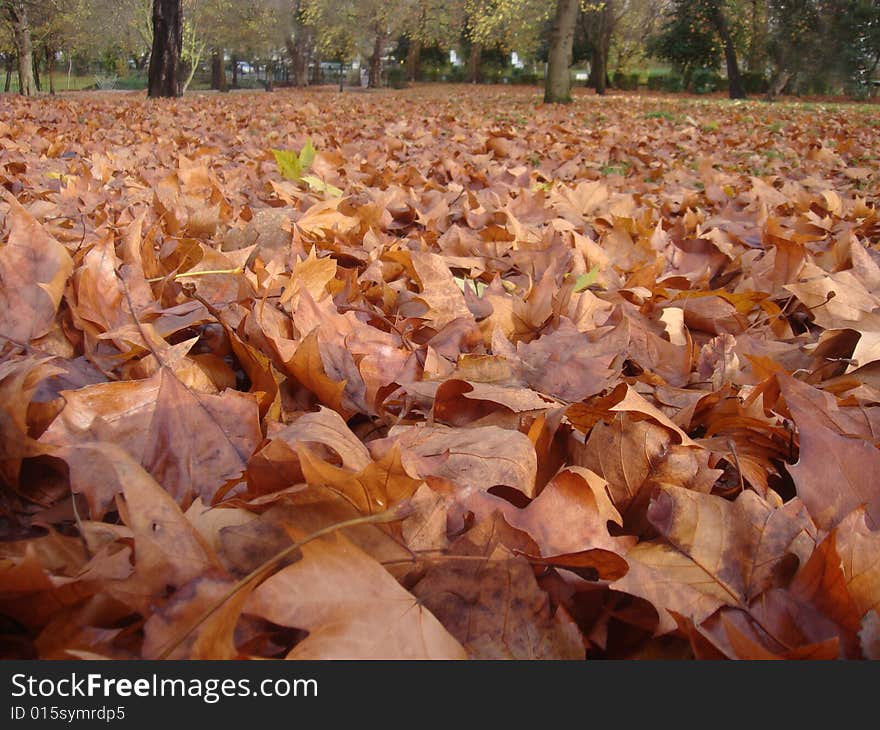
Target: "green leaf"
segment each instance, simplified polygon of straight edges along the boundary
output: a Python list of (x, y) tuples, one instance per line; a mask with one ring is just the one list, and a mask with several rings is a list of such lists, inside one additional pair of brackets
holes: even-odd
[(302, 178), (302, 167), (299, 156), (295, 152), (284, 150), (272, 149), (280, 174), (286, 179), (297, 182)]
[(319, 178), (313, 175), (305, 175), (301, 177), (301, 181), (307, 184), (309, 188), (316, 192), (326, 193), (333, 197), (340, 197), (343, 195), (343, 191), (339, 188), (325, 182)]
[(584, 291), (591, 286), (596, 283), (598, 277), (599, 269), (598, 267), (594, 267), (588, 272), (577, 277), (573, 291), (576, 293)]
[(315, 147), (314, 147), (310, 138), (309, 137), (299, 154), (299, 163), (301, 172), (308, 170), (311, 166), (317, 153)]
[(465, 293), (465, 288), (469, 285), (478, 296), (482, 296), (483, 292), (486, 290), (487, 286), (484, 282), (471, 280), (453, 276), (454, 280), (462, 293)]

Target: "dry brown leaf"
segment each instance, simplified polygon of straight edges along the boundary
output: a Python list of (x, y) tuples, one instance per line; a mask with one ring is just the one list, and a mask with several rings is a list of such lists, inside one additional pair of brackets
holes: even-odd
[(0, 337), (27, 344), (48, 334), (55, 324), (55, 315), (61, 301), (65, 285), (73, 270), (73, 262), (66, 249), (46, 232), (44, 228), (27, 212), (5, 188), (1, 193), (9, 206), (8, 223), (10, 230), (6, 244), (0, 250)]
[(641, 542), (625, 555), (631, 569), (626, 576), (613, 584), (614, 589), (640, 596), (652, 602), (662, 614), (658, 632), (671, 630), (676, 624), (666, 612), (672, 610), (699, 623), (723, 606), (745, 608), (751, 600), (788, 579), (792, 568), (792, 557), (806, 559), (812, 552), (814, 543), (805, 533), (802, 525), (780, 509), (774, 509), (753, 492), (744, 492), (734, 502), (672, 486), (663, 486), (649, 507), (648, 518), (667, 541)]
[(576, 626), (563, 610), (552, 611), (547, 596), (538, 587), (531, 567), (526, 560), (511, 553), (510, 547), (527, 547), (527, 538), (515, 534), (499, 515), (479, 524), (453, 544), (450, 553), (428, 568), (425, 575), (412, 591), (443, 623), (462, 644), (472, 659), (582, 659), (584, 654), (583, 641)]
[(792, 378), (780, 377), (780, 386), (788, 407), (797, 426), (800, 451), (798, 462), (788, 468), (800, 496), (818, 527), (831, 529), (856, 508), (865, 507), (867, 521), (873, 530), (880, 526), (880, 484), (873, 475), (880, 473), (880, 452), (874, 444), (861, 438), (844, 435), (828, 427), (829, 420), (823, 411), (816, 410), (811, 399)]
[(402, 588), (381, 565), (343, 538), (336, 536), (307, 544), (302, 548), (303, 558), (266, 580), (255, 590), (245, 606), (245, 611), (278, 624), (308, 630), (310, 635), (288, 652), (287, 659), (466, 659), (466, 654), (460, 644), (414, 596)]
[(528, 437), (518, 432), (491, 426), (463, 429), (455, 429), (437, 425), (391, 429), (390, 436), (399, 438), (404, 466), (410, 474), (423, 479), (429, 475), (448, 479), (463, 487), (474, 487), (483, 490), (500, 485), (515, 488), (527, 496), (533, 496), (537, 466), (534, 448)]

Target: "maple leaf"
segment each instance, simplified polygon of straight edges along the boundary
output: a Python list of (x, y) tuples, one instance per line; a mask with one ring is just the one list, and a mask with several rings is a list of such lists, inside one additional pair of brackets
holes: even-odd
[(31, 437), (28, 410), (33, 397), (42, 380), (63, 373), (64, 369), (53, 363), (53, 357), (28, 357), (0, 362), (0, 476), (8, 486), (14, 487), (18, 485), (22, 459), (52, 452), (52, 448)]
[(310, 543), (302, 547), (303, 558), (263, 582), (253, 593), (243, 609), (247, 612), (278, 624), (309, 630), (309, 636), (294, 647), (286, 656), (291, 659), (463, 659), (467, 656), (462, 648), (427, 608), (398, 584), (384, 568), (341, 536)]
[(526, 560), (511, 553), (509, 548), (528, 546), (528, 537), (513, 533), (500, 516), (478, 524), (453, 544), (446, 558), (428, 567), (424, 577), (414, 587), (413, 592), (462, 643), (472, 659), (583, 659), (584, 647), (578, 629), (564, 611), (551, 612), (548, 598), (538, 587), (531, 567)]
[(658, 485), (666, 484), (685, 487), (699, 493), (709, 493), (722, 471), (709, 468), (710, 452), (673, 444), (673, 435), (668, 429), (649, 421), (636, 421), (629, 413), (619, 412), (609, 424), (599, 422), (592, 430), (584, 448), (576, 456), (576, 462), (599, 474), (607, 481), (610, 497), (622, 516), (621, 523), (629, 534), (645, 534), (650, 528), (647, 518), (647, 506), (654, 490)]
[(663, 612), (672, 610), (699, 623), (724, 605), (745, 608), (751, 600), (787, 578), (786, 572), (791, 566), (789, 554), (805, 561), (813, 551), (813, 543), (805, 532), (803, 524), (783, 510), (774, 509), (752, 492), (742, 493), (735, 502), (673, 486), (662, 486), (648, 509), (648, 517), (666, 541), (643, 541), (627, 552), (625, 557), (630, 567), (628, 574), (613, 584), (615, 589), (645, 597), (661, 611), (660, 632), (673, 629), (675, 622)]
[(55, 315), (61, 301), (65, 285), (73, 270), (73, 261), (64, 246), (50, 236), (45, 230), (18, 202), (9, 192), (3, 189), (3, 197), (10, 206), (8, 216), (10, 231), (6, 244), (0, 252), (0, 337), (26, 344), (48, 334), (55, 322)]
[(527, 436), (520, 433), (492, 426), (463, 429), (454, 429), (437, 425), (406, 428), (399, 427), (391, 430), (389, 436), (399, 437), (403, 463), (408, 472), (421, 478), (431, 475), (451, 480), (463, 487), (473, 486), (484, 491), (498, 484), (517, 489), (527, 496), (533, 496), (537, 468), (535, 451)]
[(829, 530), (857, 507), (865, 506), (867, 519), (872, 527), (880, 526), (880, 488), (873, 476), (880, 467), (880, 451), (870, 442), (857, 437), (841, 434), (839, 428), (829, 428), (834, 422), (833, 411), (830, 420), (825, 411), (814, 408), (815, 400), (810, 393), (813, 389), (788, 377), (779, 377), (780, 387), (798, 430), (800, 457), (797, 463), (788, 468), (801, 497), (818, 525)]

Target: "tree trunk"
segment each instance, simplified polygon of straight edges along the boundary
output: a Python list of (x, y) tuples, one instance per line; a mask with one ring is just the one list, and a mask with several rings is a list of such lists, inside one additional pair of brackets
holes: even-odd
[(322, 58), (321, 53), (316, 50), (314, 64), (314, 84), (319, 85), (323, 83), (323, 79)]
[(781, 93), (792, 78), (791, 72), (784, 70), (779, 72), (770, 85), (764, 100), (773, 101)]
[(383, 32), (378, 32), (375, 37), (373, 52), (369, 60), (369, 77), (368, 88), (379, 88), (381, 84), (382, 56), (384, 52), (385, 36)]
[(571, 103), (571, 96), (570, 91), (571, 85), (569, 68), (571, 64), (574, 33), (579, 9), (579, 0), (557, 0), (555, 16), (551, 36), (548, 58), (548, 67), (545, 82), (544, 103)]
[(234, 89), (238, 88), (238, 79), (239, 59), (233, 55), (232, 60), (232, 88)]
[(608, 77), (607, 64), (607, 55), (602, 47), (600, 47), (594, 50), (593, 62), (594, 66), (591, 71), (594, 75), (594, 79), (593, 84), (597, 94), (602, 95), (606, 94), (606, 89)]
[(470, 83), (477, 84), (480, 80), (480, 74), (482, 54), (482, 45), (478, 43), (473, 43), (471, 47), (468, 62), (468, 79)]
[(47, 46), (45, 48), (46, 65), (49, 82), (49, 92), (51, 96), (56, 94), (54, 79), (55, 65), (55, 52)]
[(4, 93), (8, 93), (10, 91), (11, 83), (11, 78), (14, 62), (14, 54), (8, 53), (5, 58), (5, 70), (6, 74), (4, 88)]
[(269, 92), (273, 91), (274, 75), (274, 62), (270, 62), (266, 64), (265, 71), (266, 76), (265, 85), (265, 90)]
[(148, 75), (148, 97), (174, 97), (180, 95), (182, 36), (182, 15), (181, 0), (153, 0), (152, 22), (153, 26), (153, 42)]
[(290, 9), (293, 23), (292, 32), (286, 36), (285, 44), (292, 63), (293, 85), (299, 87), (304, 87), (309, 85), (308, 70), (308, 59), (313, 41), (311, 28), (304, 22), (302, 0), (292, 0)]
[(710, 4), (712, 20), (719, 37), (723, 43), (727, 68), (729, 88), (729, 99), (742, 99), (747, 97), (744, 89), (739, 71), (735, 47), (724, 13), (722, 5), (723, 0), (713, 0)]
[(293, 70), (294, 72), (294, 84), (299, 87), (307, 87), (309, 82), (308, 75), (308, 68), (309, 46), (310, 37), (305, 35), (305, 30), (303, 30), (304, 35), (298, 37), (295, 50)]
[(421, 48), (421, 42), (416, 40), (411, 40), (408, 50), (406, 59), (407, 77), (410, 82), (416, 82), (418, 79), (420, 62)]
[(610, 48), (610, 42), (613, 29), (613, 12), (612, 3), (608, 0), (602, 8), (592, 12), (596, 17), (596, 21), (589, 33), (593, 45), (590, 74), (588, 81), (588, 85), (596, 90), (597, 95), (604, 95), (608, 84), (608, 63)]
[(212, 70), (212, 75), (211, 88), (221, 92), (228, 92), (228, 86), (225, 68), (224, 53), (223, 49), (214, 49), (212, 52), (211, 66)]
[(33, 96), (36, 92), (36, 86), (33, 71), (33, 59), (31, 35), (27, 14), (26, 3), (22, 0), (12, 0), (5, 4), (6, 14), (12, 26), (14, 43), (18, 60), (19, 94), (26, 96)]
[(33, 70), (34, 84), (37, 92), (42, 92), (42, 87), (39, 69), (40, 64), (39, 53), (32, 53), (33, 61)]

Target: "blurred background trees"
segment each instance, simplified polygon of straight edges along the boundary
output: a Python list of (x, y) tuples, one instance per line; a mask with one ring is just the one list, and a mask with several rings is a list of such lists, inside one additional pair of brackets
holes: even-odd
[[(327, 83), (401, 86), (412, 81), (437, 81), (544, 84), (545, 77), (558, 73), (563, 83), (589, 85), (597, 91), (646, 87), (652, 91), (726, 92), (731, 96), (793, 94), (845, 94), (864, 97), (874, 92), (880, 64), (880, 0), (440, 0), (174, 0), (181, 4), (182, 16), (177, 92), (192, 88), (227, 89)], [(27, 94), (93, 86), (101, 88), (145, 88), (153, 43), (153, 0), (0, 0), (0, 59), (4, 90)], [(565, 17), (566, 33), (554, 32), (556, 17)]]

